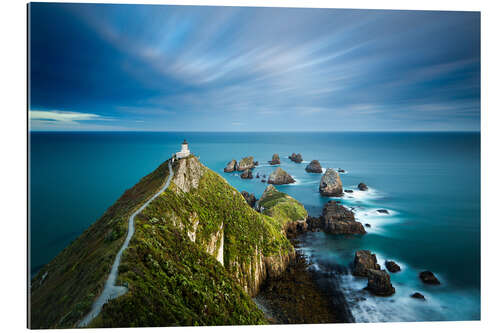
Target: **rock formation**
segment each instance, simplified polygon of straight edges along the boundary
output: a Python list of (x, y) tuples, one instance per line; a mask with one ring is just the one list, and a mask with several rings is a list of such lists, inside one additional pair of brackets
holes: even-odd
[(422, 299), (420, 300), (425, 300), (425, 299), (424, 295), (418, 292), (416, 292), (412, 294), (411, 297), (413, 298)]
[(441, 283), (440, 282), (434, 274), (430, 271), (422, 271), (424, 272), (420, 272), (419, 276), (422, 281), (423, 282), (427, 284), (437, 285)]
[(365, 234), (366, 232), (363, 226), (360, 222), (355, 221), (354, 213), (337, 202), (337, 201), (331, 200), (324, 205), (322, 218), (324, 222), (323, 226), (323, 230), (328, 233), (335, 234)]
[(237, 167), (237, 171), (243, 171), (248, 169), (252, 169), (254, 168), (256, 164), (255, 164), (253, 156), (248, 156), (250, 157), (245, 157), (238, 162)]
[(389, 274), (384, 270), (372, 269), (368, 269), (368, 280), (367, 289), (374, 294), (378, 296), (389, 296), (395, 294), (395, 288), (392, 286)]
[(228, 162), (225, 168), (224, 167), (224, 172), (230, 173), (231, 172), (236, 171), (237, 163), (237, 161), (235, 160), (231, 160), (233, 161)]
[(241, 193), (243, 196), (245, 200), (249, 205), (250, 207), (254, 208), (257, 200), (254, 194), (252, 192), (251, 194), (246, 191), (242, 191)]
[(253, 177), (251, 169), (247, 169), (242, 173), (241, 173), (240, 177), (243, 179), (252, 179)]
[(323, 196), (342, 196), (343, 192), (342, 183), (339, 175), (334, 169), (328, 168), (323, 176), (322, 176), (319, 187), (320, 194)]
[(275, 153), (274, 155), (273, 153), (272, 160), (268, 162), (270, 163), (268, 164), (275, 165), (280, 164), (280, 160), (279, 155)]
[(360, 250), (356, 251), (353, 265), (353, 270), (352, 274), (356, 276), (360, 276), (367, 277), (369, 269), (376, 270), (380, 270), (380, 267), (377, 261), (376, 255), (371, 253), (369, 250)]
[(389, 272), (394, 273), (400, 271), (401, 269), (399, 265), (393, 261), (385, 261), (385, 266)]
[(321, 165), (318, 160), (313, 160), (305, 167), (306, 172), (311, 173), (322, 173), (322, 169)]
[(279, 167), (273, 171), (273, 172), (269, 175), (267, 183), (272, 184), (278, 185), (294, 183), (295, 181), (288, 173)]
[(298, 154), (292, 153), (292, 155), (288, 157), (291, 160), (296, 163), (300, 163), (304, 160), (303, 159), (300, 153)]
[(368, 186), (362, 182), (358, 184), (358, 189), (362, 191), (366, 191), (368, 190)]

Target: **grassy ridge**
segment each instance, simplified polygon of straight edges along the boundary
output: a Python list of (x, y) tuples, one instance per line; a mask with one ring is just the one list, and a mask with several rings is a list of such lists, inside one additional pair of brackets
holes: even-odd
[(269, 185), (258, 202), (258, 206), (263, 208), (262, 213), (273, 218), (283, 226), (284, 226), (289, 222), (301, 221), (306, 219), (308, 215), (307, 211), (299, 201), (284, 193), (279, 191), (273, 186)]

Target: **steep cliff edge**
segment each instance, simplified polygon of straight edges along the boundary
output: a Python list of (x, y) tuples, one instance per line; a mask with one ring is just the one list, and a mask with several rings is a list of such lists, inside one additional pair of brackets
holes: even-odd
[[(98, 327), (240, 324), (257, 324), (267, 322), (249, 296), (255, 295), (263, 281), (269, 276), (277, 276), (284, 270), (295, 253), (293, 247), (284, 234), (282, 224), (276, 219), (259, 213), (249, 207), (242, 195), (217, 174), (204, 166), (194, 157), (178, 160), (174, 165), (174, 176), (168, 189), (146, 207), (135, 219), (136, 231), (122, 258), (117, 283), (129, 287), (126, 294), (105, 304), (100, 314), (90, 325)], [(31, 309), (32, 327), (73, 327), (86, 312), (99, 293), (109, 271), (114, 255), (123, 241), (127, 218), (136, 207), (158, 189), (168, 173), (166, 163), (136, 185), (143, 195), (133, 201), (126, 194), (99, 220), (41, 271), (33, 281)], [(116, 221), (116, 225), (104, 228), (106, 221)], [(106, 243), (106, 238), (112, 239), (115, 232), (119, 237)], [(80, 280), (86, 274), (94, 277)], [(118, 205), (122, 210), (111, 209)]]

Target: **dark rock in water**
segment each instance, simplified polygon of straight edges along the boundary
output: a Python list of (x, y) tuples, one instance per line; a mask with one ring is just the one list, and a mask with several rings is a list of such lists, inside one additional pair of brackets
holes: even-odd
[(266, 175), (264, 174), (262, 174), (262, 178), (266, 178)]
[(322, 173), (322, 168), (318, 160), (313, 160), (305, 167), (306, 172), (311, 173)]
[(345, 193), (353, 193), (353, 190), (345, 189), (347, 190), (344, 190)]
[(324, 225), (324, 220), (322, 216), (320, 217), (316, 217), (308, 216), (307, 221), (307, 226), (308, 230), (313, 231), (320, 229), (322, 229)]
[(340, 168), (337, 170), (339, 173), (345, 173), (345, 170)]
[(401, 269), (399, 265), (393, 261), (385, 261), (385, 266), (389, 272), (394, 273), (400, 271)]
[(363, 226), (360, 222), (355, 221), (354, 214), (352, 211), (346, 208), (337, 201), (330, 200), (328, 203), (326, 203), (323, 209), (323, 230), (328, 233), (335, 234), (365, 234), (366, 232)]
[(373, 270), (380, 270), (380, 266), (377, 263), (377, 259), (375, 254), (373, 254), (368, 250), (360, 250), (356, 251), (353, 265), (353, 275), (358, 276), (364, 276), (364, 277), (368, 276), (368, 270), (372, 269)]
[(251, 194), (246, 191), (242, 191), (241, 193), (246, 201), (249, 205), (249, 206), (253, 208), (254, 207), (257, 200), (254, 194), (252, 192)]
[(358, 184), (358, 189), (362, 191), (366, 191), (368, 190), (368, 186), (365, 184), (361, 182), (361, 183)]
[(424, 295), (420, 294), (422, 293), (416, 292), (414, 293), (409, 297), (420, 299), (422, 300), (426, 300), (425, 299)]
[(437, 285), (441, 283), (440, 282), (434, 274), (430, 271), (424, 271), (419, 274), (420, 279), (421, 279), (424, 283), (429, 284)]
[(267, 181), (265, 179), (261, 179), (261, 182), (264, 183)]
[(252, 171), (250, 169), (246, 169), (243, 173), (241, 173), (240, 177), (243, 179), (251, 179), (253, 178)]
[(256, 160), (254, 163), (254, 166), (258, 166), (259, 164), (258, 160), (257, 162)]
[(238, 162), (237, 167), (237, 171), (244, 171), (248, 169), (253, 169), (255, 166), (254, 160), (253, 156), (248, 156), (250, 157), (245, 157)]
[(328, 168), (323, 176), (322, 176), (319, 187), (320, 194), (323, 196), (342, 196), (343, 192), (342, 183), (339, 175), (334, 169)]
[(380, 213), (385, 214), (389, 214), (389, 211), (385, 209), (378, 209), (377, 212)]
[(280, 164), (280, 159), (278, 154), (273, 154), (272, 159), (273, 160), (269, 161), (269, 164), (273, 165)]
[(294, 183), (295, 181), (287, 172), (282, 169), (282, 168), (279, 167), (275, 170), (274, 170), (268, 178), (268, 183), (277, 185)]
[(292, 153), (292, 155), (287, 158), (291, 159), (293, 162), (297, 163), (301, 163), (303, 161), (302, 157), (300, 153), (298, 154)]
[(365, 226), (369, 228), (371, 228), (371, 224), (367, 223), (365, 223)]
[(256, 178), (260, 178), (259, 172), (258, 174), (257, 172)]
[(224, 167), (224, 172), (228, 172), (227, 173), (235, 171), (237, 166), (237, 161), (235, 160), (231, 160), (233, 161), (228, 162), (225, 168)]
[(395, 294), (395, 288), (392, 286), (390, 276), (385, 270), (380, 270), (370, 269), (366, 272), (368, 272), (368, 280), (367, 289), (374, 294), (378, 296), (389, 296)]

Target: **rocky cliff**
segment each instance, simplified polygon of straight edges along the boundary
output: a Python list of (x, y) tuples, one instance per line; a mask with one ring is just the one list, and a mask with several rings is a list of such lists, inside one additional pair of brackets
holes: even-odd
[[(135, 219), (136, 231), (123, 255), (117, 283), (128, 287), (128, 293), (105, 304), (101, 312), (90, 325), (94, 327), (255, 324), (266, 323), (266, 318), (249, 297), (257, 293), (262, 282), (268, 277), (275, 277), (282, 273), (296, 253), (284, 234), (282, 224), (278, 219), (257, 212), (248, 205), (242, 195), (221, 177), (201, 164), (196, 157), (192, 156), (174, 163), (174, 176), (167, 190), (154, 200)], [(123, 241), (127, 226), (126, 222), (131, 213), (161, 187), (168, 173), (165, 163), (126, 193), (101, 218), (42, 270), (32, 281), (31, 296), (31, 328), (73, 327), (87, 312), (102, 289), (113, 259)]]

